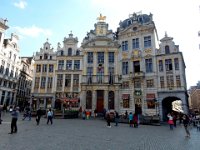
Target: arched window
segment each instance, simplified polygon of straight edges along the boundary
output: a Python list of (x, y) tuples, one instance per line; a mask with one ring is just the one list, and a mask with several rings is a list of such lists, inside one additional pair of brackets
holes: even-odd
[(169, 46), (167, 44), (165, 47), (165, 54), (169, 54), (170, 52)]
[(72, 54), (72, 48), (68, 48), (68, 56), (71, 56)]
[(109, 94), (108, 101), (109, 99), (108, 104), (108, 109), (115, 109), (114, 106), (114, 101), (115, 97), (114, 96), (114, 92), (113, 91), (109, 91)]
[(48, 59), (48, 54), (44, 54), (44, 59)]
[(92, 92), (91, 91), (87, 91), (86, 96), (86, 109), (92, 109)]
[(76, 55), (80, 55), (80, 50), (77, 50), (76, 53)]
[(63, 50), (61, 50), (60, 55), (63, 56), (64, 54)]

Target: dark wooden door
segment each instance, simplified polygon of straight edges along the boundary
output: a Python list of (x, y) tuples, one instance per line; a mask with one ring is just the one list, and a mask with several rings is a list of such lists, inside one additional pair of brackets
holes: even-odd
[(102, 90), (98, 90), (97, 93), (97, 111), (98, 113), (102, 113), (103, 112), (104, 104), (104, 91)]

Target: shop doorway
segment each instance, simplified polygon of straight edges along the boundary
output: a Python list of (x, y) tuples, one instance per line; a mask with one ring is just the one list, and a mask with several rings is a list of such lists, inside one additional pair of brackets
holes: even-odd
[(102, 113), (104, 108), (104, 91), (102, 90), (97, 90), (97, 113)]

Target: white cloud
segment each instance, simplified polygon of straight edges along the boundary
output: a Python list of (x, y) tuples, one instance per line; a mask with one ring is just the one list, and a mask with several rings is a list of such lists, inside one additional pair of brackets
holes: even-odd
[(42, 35), (46, 36), (50, 36), (52, 35), (52, 31), (48, 29), (44, 29), (36, 26), (34, 25), (30, 26), (32, 27), (13, 27), (16, 31), (17, 29), (17, 32), (23, 36), (27, 36), (35, 38), (40, 36)]
[(21, 0), (19, 1), (14, 3), (14, 6), (19, 7), (17, 8), (23, 9), (27, 6), (27, 2), (25, 0)]

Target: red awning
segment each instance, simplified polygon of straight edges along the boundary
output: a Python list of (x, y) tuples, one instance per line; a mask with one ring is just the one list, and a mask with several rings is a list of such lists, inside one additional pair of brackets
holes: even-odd
[(130, 95), (131, 94), (123, 94), (122, 97), (122, 99), (129, 99)]

